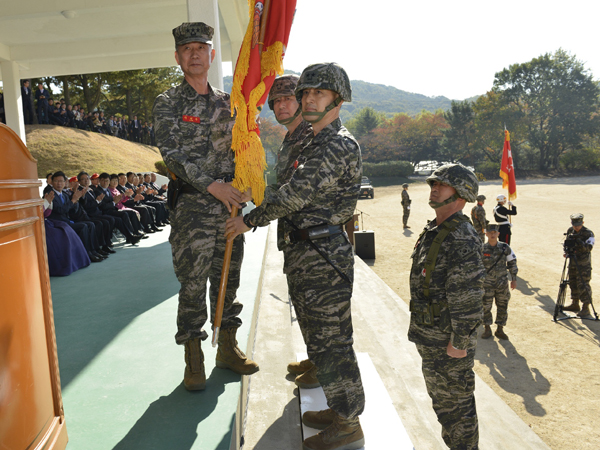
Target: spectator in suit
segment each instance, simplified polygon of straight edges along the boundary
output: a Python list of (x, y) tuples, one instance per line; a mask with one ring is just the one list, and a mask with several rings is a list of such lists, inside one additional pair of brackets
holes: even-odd
[(91, 261), (94, 262), (101, 262), (104, 258), (94, 250), (98, 244), (94, 242), (95, 234), (94, 224), (90, 222), (74, 222), (69, 216), (71, 212), (79, 209), (79, 199), (84, 195), (83, 191), (77, 191), (70, 195), (66, 192), (63, 192), (67, 180), (65, 174), (61, 171), (53, 173), (52, 181), (54, 196), (52, 203), (52, 211), (49, 217), (50, 219), (67, 223), (77, 234), (81, 240)]
[(158, 193), (160, 195), (162, 195), (167, 192), (168, 186), (166, 183), (161, 186), (159, 186), (156, 181), (157, 181), (157, 177), (155, 173), (151, 173), (150, 176), (150, 184), (154, 190), (155, 189)]
[(130, 132), (132, 137), (131, 141), (132, 140), (135, 142), (141, 142), (141, 125), (139, 120), (138, 120), (136, 115), (134, 115), (133, 119), (130, 124)]
[(75, 127), (75, 123), (76, 111), (72, 108), (74, 107), (70, 104), (66, 106), (66, 123), (65, 125), (69, 127)]
[(50, 96), (47, 90), (45, 90), (42, 83), (38, 83), (38, 89), (35, 94), (35, 98), (37, 103), (38, 124), (49, 124), (48, 111), (48, 101)]
[(34, 123), (34, 114), (32, 100), (30, 84), (30, 80), (25, 80), (21, 88), (21, 95), (23, 107), (24, 123), (30, 125)]
[(128, 183), (127, 175), (121, 173), (119, 176), (119, 183), (116, 189), (123, 194), (129, 190), (133, 191), (130, 200), (123, 202), (124, 206), (133, 209), (139, 213), (142, 226), (145, 233), (153, 233), (155, 232), (152, 226), (154, 224), (153, 213), (154, 208), (147, 205), (142, 204), (143, 196), (135, 191), (138, 190)]
[[(129, 223), (133, 229), (132, 234), (135, 237), (143, 239), (148, 238), (143, 232), (143, 228), (140, 221), (140, 214), (136, 211), (123, 205), (125, 201), (131, 200), (128, 194), (134, 194), (129, 190), (122, 194), (117, 190), (118, 182), (118, 174), (111, 174), (108, 189), (112, 197), (114, 209), (110, 208), (110, 214), (119, 214), (125, 224)], [(132, 245), (138, 242), (136, 240)], [(105, 214), (109, 213), (105, 210)]]

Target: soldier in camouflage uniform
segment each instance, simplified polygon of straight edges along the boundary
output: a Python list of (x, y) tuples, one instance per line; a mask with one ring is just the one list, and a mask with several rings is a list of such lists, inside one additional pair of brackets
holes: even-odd
[(284, 247), (285, 262), (284, 271), (287, 275), (289, 291), (299, 316), (299, 324), (307, 347), (309, 359), (317, 366), (317, 378), (323, 388), (330, 410), (305, 412), (303, 422), (308, 426), (323, 429), (320, 433), (304, 440), (304, 450), (330, 450), (346, 448), (359, 448), (364, 445), (364, 437), (358, 418), (364, 409), (364, 394), (359, 370), (353, 347), (351, 309), (354, 257), (352, 247), (342, 226), (352, 218), (360, 189), (362, 165), (359, 144), (340, 122), (339, 113), (343, 101), (351, 101), (351, 89), (349, 79), (345, 71), (335, 63), (309, 65), (301, 75), (296, 91), (298, 102), (302, 104), (302, 117), (312, 124), (313, 134), (304, 147), (289, 181), (281, 186), (267, 187), (263, 204), (242, 218), (228, 219), (227, 231), (235, 234), (246, 231), (255, 226), (264, 226), (276, 218), (288, 218), (291, 230), (286, 235), (291, 244)]
[(411, 228), (407, 224), (410, 213), (410, 207), (411, 201), (408, 193), (408, 189), (409, 185), (405, 182), (402, 186), (403, 190), (401, 194), (401, 204), (403, 207), (403, 228)]
[(422, 358), (422, 369), (428, 393), (432, 399), (433, 407), (442, 426), (442, 437), (450, 449), (470, 450), (478, 448), (478, 422), (474, 397), (475, 379), (473, 369), (477, 338), (476, 330), (482, 319), (482, 302), (485, 273), (482, 261), (482, 245), (470, 221), (462, 212), (466, 202), (475, 202), (478, 190), (478, 181), (473, 172), (459, 164), (447, 164), (437, 169), (427, 180), (431, 188), (429, 205), (436, 211), (436, 219), (430, 221), (419, 237), (412, 255), (413, 262), (410, 275), (411, 315), (408, 338), (415, 343)]
[[(246, 197), (231, 185), (235, 169), (234, 153), (231, 149), (232, 131), (234, 120), (231, 116), (229, 95), (222, 91), (212, 88), (208, 82), (208, 71), (216, 53), (211, 44), (213, 29), (204, 23), (185, 23), (173, 30), (176, 47), (175, 58), (185, 76), (183, 83), (159, 95), (155, 101), (153, 113), (156, 127), (156, 141), (165, 162), (175, 180), (170, 183), (169, 192), (172, 211), (170, 240), (176, 276), (181, 284), (178, 309), (176, 343), (185, 346), (185, 360), (184, 385), (189, 390), (201, 390), (205, 388), (204, 357), (199, 344), (208, 337), (203, 328), (208, 316), (206, 302), (207, 279), (210, 279), (211, 318), (214, 318), (226, 242), (224, 237), (225, 223), (233, 205), (239, 207)], [(234, 240), (216, 362), (217, 367), (230, 369), (239, 374), (250, 374), (258, 371), (258, 365), (246, 357), (237, 346), (236, 331), (241, 324), (239, 317), (242, 306), (236, 299), (243, 253), (243, 237)]]
[(486, 233), (489, 241), (483, 245), (483, 262), (486, 272), (484, 287), (483, 309), (484, 313), (483, 319), (484, 331), (481, 337), (486, 339), (492, 336), (491, 325), (493, 320), (491, 310), (495, 298), (496, 308), (496, 319), (497, 329), (494, 335), (500, 339), (509, 340), (503, 329), (506, 325), (508, 304), (511, 296), (509, 288), (508, 273), (511, 275), (510, 289), (515, 289), (518, 270), (516, 256), (508, 244), (498, 241), (500, 227), (496, 224), (489, 224)]
[[(290, 181), (301, 160), (302, 152), (305, 141), (313, 136), (312, 124), (303, 120), (300, 106), (295, 95), (295, 90), (300, 76), (290, 74), (279, 77), (275, 80), (269, 92), (268, 103), (278, 122), (286, 127), (288, 131), (278, 152), (276, 165), (277, 183), (273, 188), (278, 189)], [(299, 387), (306, 389), (319, 387), (320, 384), (316, 376), (316, 366), (308, 359), (288, 364), (287, 371), (296, 375), (295, 384)], [(285, 235), (293, 231), (292, 227), (282, 218), (278, 219), (277, 238), (278, 249), (284, 252), (284, 259), (287, 254), (285, 249), (292, 244), (285, 241)], [(301, 317), (302, 311), (295, 293), (290, 287), (289, 294), (296, 313), (298, 322), (302, 321)], [(291, 220), (291, 215), (284, 219)]]
[[(579, 317), (590, 316), (590, 305), (592, 301), (592, 293), (590, 283), (592, 274), (591, 253), (595, 240), (594, 233), (583, 225), (584, 214), (578, 213), (570, 216), (572, 225), (567, 232), (567, 238), (574, 238), (575, 245), (572, 251), (573, 253), (569, 263), (568, 272), (572, 303), (569, 306), (563, 307), (563, 311), (571, 311), (576, 312)], [(582, 303), (581, 310), (579, 304), (580, 299)]]
[(487, 225), (485, 209), (483, 208), (486, 198), (484, 195), (477, 195), (477, 205), (474, 206), (471, 211), (471, 217), (473, 225), (482, 243), (485, 243), (485, 237), (486, 225)]

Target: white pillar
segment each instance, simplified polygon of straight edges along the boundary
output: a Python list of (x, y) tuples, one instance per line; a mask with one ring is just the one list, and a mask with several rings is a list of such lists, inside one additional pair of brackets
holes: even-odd
[(0, 68), (2, 75), (4, 97), (6, 120), (8, 126), (20, 137), (24, 144), (26, 144), (26, 137), (24, 119), (22, 105), (20, 83), (20, 74), (17, 62), (1, 60), (0, 63)]
[(218, 7), (218, 0), (187, 0), (188, 18), (188, 22), (203, 22), (214, 28), (213, 47), (216, 51), (216, 55), (209, 72), (208, 79), (209, 83), (214, 87), (223, 90), (223, 77), (221, 47), (220, 30)]

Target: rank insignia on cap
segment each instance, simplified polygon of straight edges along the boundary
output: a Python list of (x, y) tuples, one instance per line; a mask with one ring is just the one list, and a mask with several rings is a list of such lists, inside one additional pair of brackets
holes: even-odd
[(195, 116), (183, 115), (182, 120), (185, 122), (195, 123), (199, 124), (200, 122), (200, 117)]

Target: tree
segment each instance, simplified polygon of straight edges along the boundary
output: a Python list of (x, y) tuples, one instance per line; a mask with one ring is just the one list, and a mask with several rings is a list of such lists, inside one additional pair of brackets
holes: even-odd
[(462, 102), (452, 101), (450, 110), (444, 112), (443, 116), (449, 127), (443, 131), (444, 136), (444, 140), (441, 151), (444, 160), (461, 160), (462, 162), (470, 164), (474, 163), (474, 156), (472, 152), (474, 139), (474, 114), (471, 102), (466, 100)]
[(515, 107), (522, 115), (527, 127), (527, 140), (539, 153), (538, 169), (542, 171), (559, 167), (559, 157), (563, 152), (580, 147), (585, 135), (594, 136), (599, 132), (600, 123), (596, 114), (598, 110), (600, 89), (581, 62), (560, 48), (552, 55), (547, 53), (526, 63), (513, 65), (495, 75), (494, 91), (501, 94), (501, 99), (507, 104)]
[(353, 134), (357, 138), (364, 136), (376, 129), (385, 119), (385, 114), (376, 112), (372, 107), (365, 107), (352, 119), (348, 121), (345, 125)]

